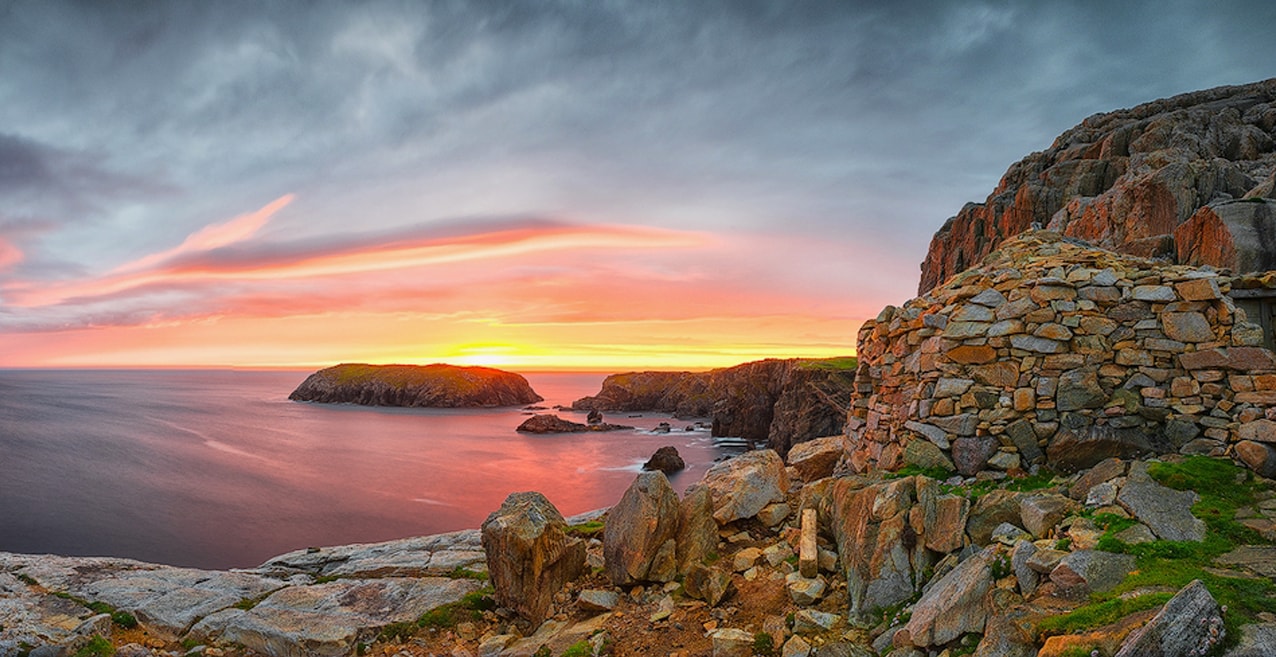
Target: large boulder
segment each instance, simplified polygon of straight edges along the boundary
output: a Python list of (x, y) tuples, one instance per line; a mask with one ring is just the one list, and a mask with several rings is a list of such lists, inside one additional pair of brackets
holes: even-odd
[(583, 541), (566, 535), (567, 524), (556, 508), (542, 494), (535, 492), (510, 493), (499, 509), (491, 514), (481, 526), (482, 545), (487, 557), (488, 570), (498, 605), (512, 609), (535, 624), (545, 619), (551, 607), (553, 596), (567, 583), (584, 572), (585, 548)]
[(813, 481), (831, 475), (838, 461), (843, 455), (845, 438), (841, 435), (818, 438), (793, 445), (787, 456), (788, 465), (794, 469), (799, 477), (804, 481)]
[(669, 581), (676, 573), (676, 538), (679, 520), (679, 501), (663, 472), (640, 473), (609, 513), (603, 536), (605, 567), (607, 575), (615, 585), (622, 586), (644, 581)]
[(714, 519), (721, 525), (737, 520), (752, 517), (768, 504), (784, 501), (789, 487), (789, 482), (783, 461), (774, 450), (754, 450), (730, 459), (714, 466), (706, 474), (703, 481), (713, 499)]
[(831, 509), (831, 522), (846, 578), (851, 617), (861, 619), (874, 609), (887, 607), (909, 599), (914, 593), (915, 572), (925, 566), (919, 560), (925, 552), (910, 521), (916, 488), (914, 476), (863, 487), (854, 477), (835, 481)]
[(979, 497), (969, 514), (965, 530), (974, 544), (980, 546), (987, 545), (990, 541), (994, 530), (1003, 523), (1009, 523), (1018, 526), (1022, 524), (1020, 512), (1020, 500), (1025, 494), (1002, 489), (997, 489)]
[(1081, 596), (1110, 590), (1122, 582), (1128, 574), (1134, 570), (1136, 563), (1135, 557), (1131, 555), (1111, 553), (1097, 550), (1076, 550), (1065, 555), (1050, 573), (1050, 580), (1062, 591), (1070, 595)]
[(1193, 580), (1166, 603), (1159, 613), (1145, 625), (1128, 636), (1115, 657), (1142, 657), (1146, 655), (1155, 655), (1159, 657), (1193, 657), (1212, 653), (1212, 649), (1223, 641), (1226, 635), (1219, 605), (1200, 580)]
[(987, 617), (985, 598), (993, 583), (991, 565), (996, 555), (995, 549), (988, 548), (969, 557), (930, 586), (914, 606), (911, 618), (905, 627), (913, 646), (924, 647), (943, 645), (960, 637), (966, 633), (983, 633)]
[(686, 490), (679, 504), (679, 519), (676, 540), (676, 554), (679, 573), (687, 573), (691, 566), (702, 562), (712, 553), (716, 551), (719, 539), (717, 522), (713, 518), (712, 498), (707, 488), (701, 485), (694, 485)]

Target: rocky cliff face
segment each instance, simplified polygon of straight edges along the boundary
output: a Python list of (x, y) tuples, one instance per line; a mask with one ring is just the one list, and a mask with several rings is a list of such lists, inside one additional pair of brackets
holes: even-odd
[(681, 417), (712, 417), (713, 436), (737, 436), (756, 442), (764, 442), (784, 455), (794, 443), (841, 432), (854, 378), (853, 370), (840, 359), (816, 360), (795, 359), (783, 360), (769, 359), (701, 373), (681, 372), (642, 372), (619, 374), (607, 377), (598, 395), (578, 400), (572, 404), (575, 410), (670, 412)]
[(319, 371), (311, 375), (289, 396), (289, 400), (328, 403), (350, 403), (375, 406), (433, 407), (489, 407), (518, 405), (542, 401), (542, 397), (534, 392), (524, 377), (497, 369), (434, 364), (425, 366), (342, 364)]
[(1244, 272), (1276, 268), (1276, 203), (1272, 187), (1276, 187), (1276, 83), (1275, 79), (1247, 85), (1217, 88), (1150, 102), (1131, 109), (1095, 115), (1059, 136), (1047, 150), (1032, 154), (1011, 166), (985, 202), (968, 204), (935, 234), (922, 267), (919, 294), (925, 293), (955, 274), (978, 263), (1004, 241), (1036, 224), (1108, 249), (1137, 256), (1164, 258), (1183, 264), (1208, 265)]

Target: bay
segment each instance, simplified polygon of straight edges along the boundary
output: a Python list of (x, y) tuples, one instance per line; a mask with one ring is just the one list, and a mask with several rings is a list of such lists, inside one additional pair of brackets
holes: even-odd
[[(659, 414), (608, 414), (609, 422), (635, 425), (639, 430), (589, 434), (523, 435), (514, 430), (529, 414), (521, 409), (394, 409), (290, 402), (286, 396), (309, 373), (292, 371), (0, 370), (0, 551), (127, 557), (168, 564), (207, 568), (252, 567), (277, 554), (304, 547), (380, 541), (475, 527), (513, 491), (538, 490), (568, 516), (615, 503), (650, 454), (663, 445), (675, 445), (689, 466), (670, 479), (682, 491), (736, 445), (711, 439), (707, 430), (685, 431), (690, 422)], [(535, 373), (525, 375), (549, 408), (598, 391), (604, 374)], [(668, 435), (651, 431), (662, 421), (675, 425)], [(561, 416), (583, 422), (583, 415), (560, 411)]]

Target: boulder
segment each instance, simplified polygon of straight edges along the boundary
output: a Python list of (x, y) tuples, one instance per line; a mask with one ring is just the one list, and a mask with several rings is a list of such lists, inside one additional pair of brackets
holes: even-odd
[(613, 585), (622, 586), (645, 581), (669, 581), (674, 575), (675, 549), (679, 518), (679, 501), (663, 472), (645, 472), (638, 475), (616, 504), (609, 511), (603, 535), (605, 570)]
[(914, 606), (912, 615), (905, 628), (913, 645), (920, 647), (939, 646), (954, 640), (969, 632), (983, 633), (987, 616), (985, 597), (993, 583), (990, 566), (996, 554), (993, 549), (986, 549), (971, 556), (930, 586)]
[(1110, 458), (1129, 459), (1155, 452), (1152, 441), (1143, 429), (1138, 427), (1114, 428), (1109, 425), (1099, 426), (1092, 425), (1081, 429), (1061, 429), (1047, 447), (1047, 459), (1050, 466), (1058, 472), (1069, 473), (1092, 467), (1100, 462)]
[(798, 571), (786, 575), (786, 587), (793, 602), (798, 605), (803, 607), (816, 604), (824, 595), (827, 590), (827, 584), (823, 578), (819, 576), (812, 578), (803, 577)]
[(1218, 604), (1200, 580), (1193, 580), (1166, 603), (1164, 607), (1145, 625), (1128, 636), (1114, 657), (1141, 657), (1145, 655), (1155, 655), (1165, 657), (1192, 657), (1211, 653), (1214, 647), (1222, 642), (1226, 634), (1220, 608)]
[(1071, 552), (1064, 556), (1050, 573), (1050, 580), (1064, 592), (1069, 595), (1082, 596), (1109, 590), (1117, 586), (1137, 566), (1134, 555), (1119, 554), (1087, 549)]
[(1276, 448), (1270, 445), (1254, 441), (1242, 440), (1234, 446), (1236, 457), (1257, 474), (1266, 478), (1276, 478)]
[(992, 456), (998, 452), (999, 442), (994, 436), (977, 436), (975, 437), (961, 437), (952, 442), (952, 458), (958, 473), (964, 476), (972, 476), (984, 468)]
[(1076, 504), (1066, 496), (1055, 494), (1036, 494), (1020, 498), (1020, 514), (1023, 523), (1023, 527), (1037, 539), (1046, 538), (1058, 523), (1067, 515), (1076, 509)]
[(515, 611), (530, 621), (539, 622), (545, 619), (551, 607), (553, 596), (568, 582), (580, 575), (584, 571), (585, 547), (583, 541), (566, 535), (567, 524), (556, 508), (542, 494), (535, 492), (510, 493), (498, 510), (492, 513), (481, 526), (482, 545), (487, 556), (488, 571), (498, 604)]
[(782, 460), (774, 450), (754, 450), (730, 459), (714, 466), (706, 473), (703, 482), (712, 497), (714, 509), (713, 517), (720, 524), (755, 516), (763, 507), (775, 502), (783, 502), (789, 487), (788, 477)]
[(1021, 540), (1015, 544), (1011, 552), (1011, 566), (1021, 594), (1025, 597), (1031, 596), (1035, 591), (1040, 581), (1040, 574), (1029, 566), (1029, 560), (1040, 550), (1034, 544), (1026, 540)]
[(684, 582), (685, 591), (688, 596), (705, 601), (711, 607), (715, 607), (734, 590), (731, 574), (724, 570), (697, 563), (691, 566), (685, 575)]
[(808, 482), (823, 478), (831, 475), (838, 461), (844, 453), (844, 437), (839, 435), (818, 438), (793, 445), (788, 453), (787, 458), (788, 465), (794, 469), (802, 480)]
[(1226, 652), (1223, 657), (1269, 657), (1276, 653), (1276, 623), (1258, 623), (1241, 626), (1241, 636), (1238, 644)]
[(589, 611), (612, 611), (619, 603), (619, 595), (616, 591), (595, 589), (587, 589), (581, 591), (578, 595), (577, 600), (577, 604), (582, 610)]
[(996, 527), (1003, 523), (1021, 524), (1020, 507), (1020, 500), (1023, 494), (1002, 489), (997, 489), (979, 497), (969, 515), (965, 529), (974, 545), (983, 546), (988, 544)]
[(685, 469), (686, 465), (674, 446), (664, 446), (657, 449), (650, 459), (642, 465), (643, 470), (657, 470), (667, 474), (671, 474)]
[(1106, 482), (1125, 474), (1125, 464), (1120, 458), (1107, 458), (1095, 464), (1088, 470), (1082, 472), (1069, 489), (1068, 494), (1073, 500), (1082, 501), (1086, 500), (1090, 489), (1095, 485)]
[(1195, 491), (1179, 491), (1165, 487), (1150, 479), (1132, 476), (1117, 495), (1117, 502), (1140, 521), (1146, 525), (1161, 539), (1177, 541), (1200, 541), (1205, 538), (1206, 524), (1191, 514), (1190, 509), (1200, 497)]
[(679, 504), (679, 519), (676, 540), (676, 555), (679, 572), (686, 573), (693, 564), (701, 563), (707, 556), (716, 551), (718, 543), (718, 526), (713, 517), (712, 501), (708, 489), (701, 485), (694, 485), (685, 491), (684, 497)]
[(904, 452), (903, 459), (906, 464), (913, 465), (923, 469), (939, 469), (950, 472), (955, 471), (956, 467), (952, 461), (941, 449), (931, 442), (924, 440), (912, 440), (907, 443)]

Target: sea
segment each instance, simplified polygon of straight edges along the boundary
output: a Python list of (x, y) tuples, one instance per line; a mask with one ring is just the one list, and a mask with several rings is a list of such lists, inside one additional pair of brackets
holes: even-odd
[[(525, 436), (514, 429), (532, 413), (519, 407), (492, 409), (411, 409), (299, 403), (286, 398), (309, 372), (216, 370), (0, 370), (0, 552), (124, 557), (173, 565), (215, 569), (255, 567), (274, 555), (309, 547), (374, 542), (476, 527), (513, 491), (540, 491), (568, 517), (614, 504), (658, 447), (673, 444), (689, 466), (669, 479), (679, 492), (698, 480), (715, 461), (746, 448), (740, 440), (713, 438), (703, 425), (657, 413), (607, 413), (606, 422), (636, 426), (635, 431)], [(603, 373), (533, 373), (524, 375), (550, 408), (599, 392)], [(565, 418), (583, 422), (584, 414), (550, 410)], [(663, 421), (673, 426), (667, 434), (657, 431)]]

